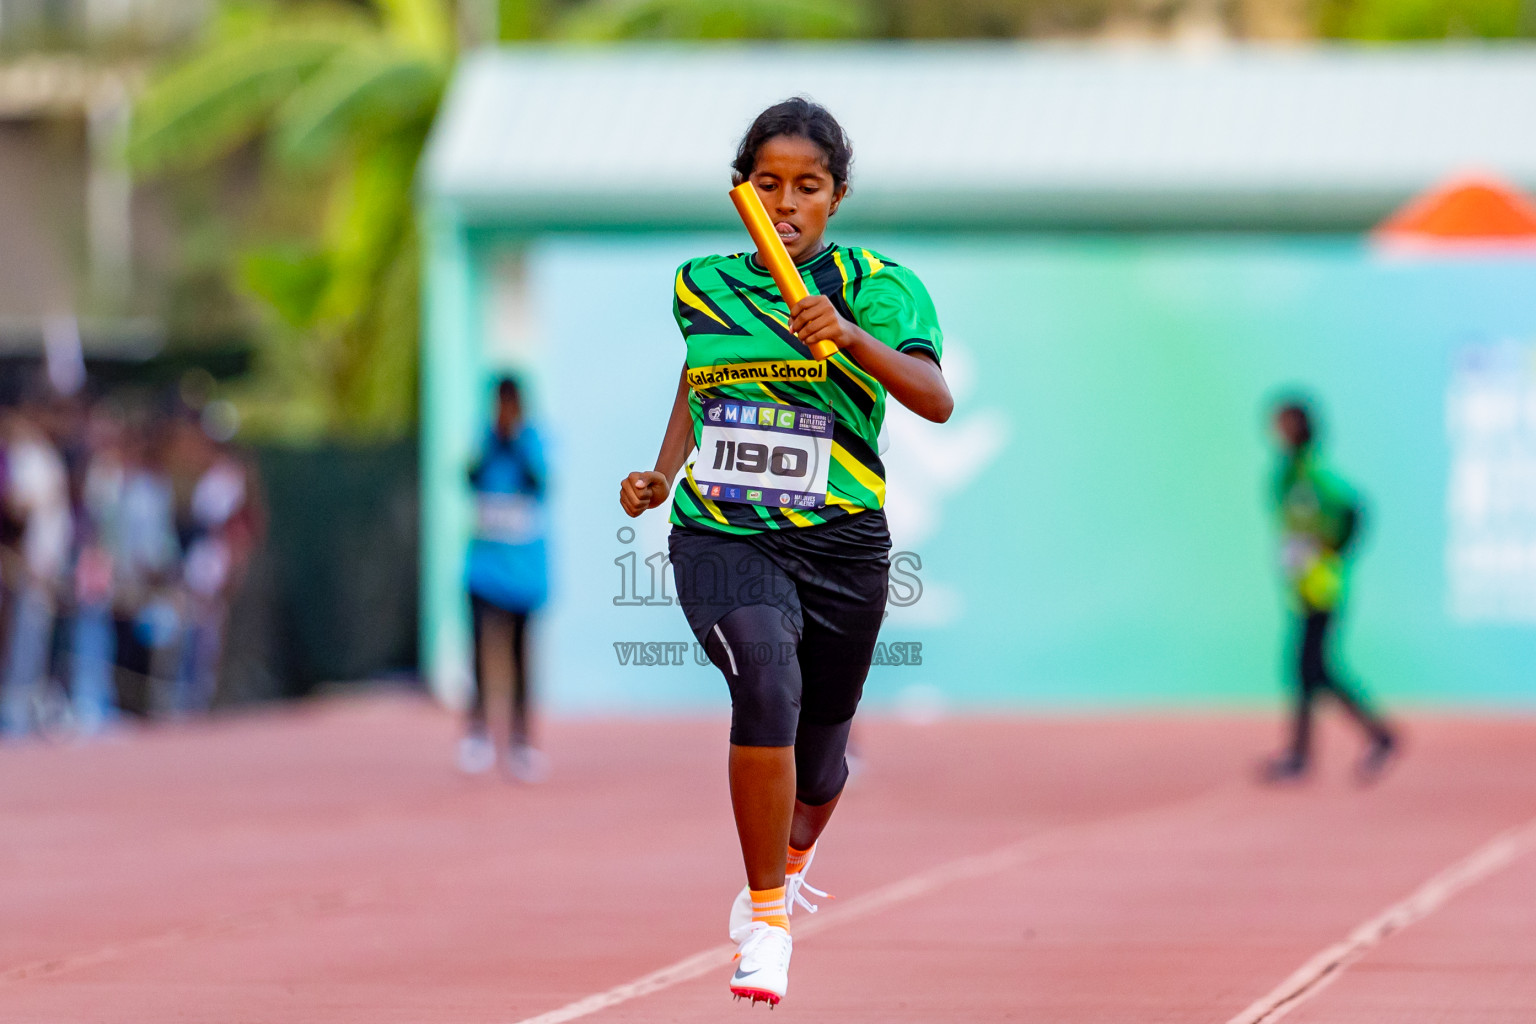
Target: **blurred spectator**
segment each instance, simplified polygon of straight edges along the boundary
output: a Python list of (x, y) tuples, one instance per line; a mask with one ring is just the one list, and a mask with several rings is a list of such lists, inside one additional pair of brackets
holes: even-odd
[(1397, 747), (1393, 733), (1338, 674), (1330, 662), (1329, 641), (1346, 596), (1347, 560), (1358, 534), (1361, 513), (1359, 499), (1346, 483), (1326, 469), (1309, 404), (1296, 398), (1277, 405), (1271, 423), (1281, 452), (1273, 487), (1273, 499), (1281, 530), (1281, 560), (1296, 614), (1296, 688), (1290, 749), (1263, 768), (1268, 781), (1286, 781), (1304, 776), (1311, 762), (1312, 706), (1317, 697), (1332, 695), (1368, 735), (1370, 746), (1358, 769), (1361, 781), (1370, 781), (1380, 773)]
[(126, 474), (123, 427), (117, 416), (104, 407), (90, 413), (86, 435), (87, 456), (80, 472), (76, 505), (76, 551), (74, 569), (74, 615), (70, 639), (72, 704), (77, 728), (83, 735), (94, 735), (115, 721), (117, 703), (113, 672), (117, 644), (113, 626), (114, 571), (122, 527), (122, 507)]
[(251, 496), (248, 467), (226, 446), (217, 444), (200, 428), (195, 432), (207, 465), (197, 477), (188, 502), (184, 524), (185, 553), (182, 570), (184, 634), (171, 705), (177, 715), (206, 711), (214, 698), (230, 593), (241, 577), (261, 531), (259, 518)]
[(5, 465), (3, 503), (13, 545), (0, 550), (0, 580), (5, 584), (8, 626), (4, 656), (0, 663), (0, 730), (6, 737), (20, 737), (34, 730), (34, 706), (49, 665), (54, 624), (70, 546), (72, 521), (65, 464), (56, 446), (39, 425), (44, 418), (37, 402), (31, 402), (23, 409), (6, 414), (3, 426)]
[(179, 621), (174, 603), (180, 550), (175, 528), (173, 486), (163, 466), (168, 439), (166, 425), (153, 423), (129, 428), (125, 447), (126, 461), (114, 563), (114, 613), (119, 681), (118, 692), (120, 709), (144, 718), (154, 711), (153, 677), (164, 674), (164, 655), (177, 636)]
[(497, 705), (506, 700), (510, 713), (505, 770), (522, 781), (539, 781), (547, 771), (547, 758), (530, 743), (530, 688), (526, 639), (529, 616), (543, 604), (547, 594), (544, 505), (546, 470), (542, 446), (536, 431), (524, 420), (518, 382), (504, 377), (498, 384), (495, 420), (485, 439), (481, 457), (468, 476), (476, 499), (476, 530), (469, 552), (466, 576), (473, 617), (475, 652), (474, 693), (469, 715), (469, 729), (459, 748), (459, 767), (472, 774), (487, 771), (496, 764), (497, 750), (490, 719), (501, 711)]

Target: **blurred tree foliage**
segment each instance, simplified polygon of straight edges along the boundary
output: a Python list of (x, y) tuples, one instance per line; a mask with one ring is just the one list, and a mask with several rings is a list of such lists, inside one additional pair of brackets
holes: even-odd
[(323, 4), (232, 3), (224, 8), (194, 52), (153, 81), (138, 103), (128, 155), (139, 171), (152, 174), (194, 168), (256, 148), (262, 168), (258, 196), (248, 206), (252, 245), (229, 264), (247, 292), (263, 300), (259, 377), (244, 403), (252, 426), (264, 433), (394, 435), (408, 429), (414, 415), (417, 249), (411, 203), (416, 164), (451, 71), (456, 45), (451, 12), (442, 0), (379, 0), (377, 7)]
[(1373, 41), (1404, 41), (1466, 38), (1498, 39), (1528, 37), (1536, 32), (1536, 4), (1529, 0), (1320, 0), (1315, 11), (1318, 33), (1324, 37)]
[(500, 39), (569, 41), (882, 38), (1164, 37), (1191, 25), (1235, 38), (1323, 37), (1382, 41), (1467, 37), (1501, 38), (1532, 34), (1536, 0), (227, 0), (199, 43), (154, 80), (137, 106), (129, 156), (140, 172), (169, 178), (223, 165), (259, 168), (251, 196), (240, 196), (242, 246), (226, 258), (226, 274), (259, 303), (259, 373), (242, 401), (248, 424), (266, 435), (398, 437), (415, 421), (418, 255), (411, 191), (417, 163), (461, 46)]

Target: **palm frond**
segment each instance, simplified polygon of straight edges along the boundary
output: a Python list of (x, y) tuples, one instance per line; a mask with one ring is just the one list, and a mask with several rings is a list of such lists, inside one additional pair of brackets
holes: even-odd
[(398, 134), (358, 155), (337, 182), (324, 230), (324, 245), (329, 265), (329, 278), (317, 317), (318, 333), (326, 339), (326, 373), (335, 402), (338, 428), (360, 429), (389, 405), (408, 416), (412, 374), (379, 375), (380, 366), (395, 368), (414, 359), (416, 331), (414, 315), (407, 323), (396, 322), (394, 314), (407, 293), (414, 302), (416, 288), (413, 221), (410, 188), (426, 127), (423, 123), (418, 134)]
[(341, 52), (280, 104), (273, 117), (273, 132), (277, 156), (295, 166), (315, 166), (333, 157), (344, 144), (360, 145), (432, 116), (447, 82), (441, 66), (392, 45), (358, 45)]
[(273, 108), (307, 78), (356, 39), (357, 25), (316, 24), (277, 28), (213, 45), (151, 84), (137, 103), (128, 148), (129, 161), (143, 172), (200, 165), (224, 155), (260, 131)]
[(358, 154), (342, 172), (333, 188), (323, 230), (323, 245), (330, 259), (331, 277), (319, 314), (321, 319), (339, 323), (366, 317), (369, 306), (377, 300), (378, 269), (387, 262), (412, 219), (412, 184), (426, 126), (422, 125), (415, 131), (403, 131)]
[(375, 436), (402, 436), (415, 420), (419, 337), (419, 249), (413, 226), (409, 225), (399, 238), (390, 260), (379, 268), (379, 298), (370, 310), (368, 322), (361, 324), (352, 372), (336, 383), (341, 417), (353, 430)]
[(246, 289), (266, 303), (289, 327), (303, 329), (313, 324), (321, 301), (330, 279), (330, 266), (325, 254), (307, 244), (266, 245), (246, 253), (240, 264), (240, 278)]

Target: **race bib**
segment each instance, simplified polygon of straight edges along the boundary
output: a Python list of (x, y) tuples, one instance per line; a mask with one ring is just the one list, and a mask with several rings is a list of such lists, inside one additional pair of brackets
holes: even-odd
[(713, 399), (703, 403), (703, 423), (699, 451), (693, 466), (694, 479), (702, 495), (713, 500), (787, 508), (817, 508), (825, 505), (835, 417), (830, 412), (782, 404), (757, 404), (728, 399)]
[(475, 504), (476, 520), (475, 539), (515, 545), (530, 543), (543, 537), (543, 521), (541, 503), (536, 499), (526, 495), (512, 494), (481, 493), (476, 495)]

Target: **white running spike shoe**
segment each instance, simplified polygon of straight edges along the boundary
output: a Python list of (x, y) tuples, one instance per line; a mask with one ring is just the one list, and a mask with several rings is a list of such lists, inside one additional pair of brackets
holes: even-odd
[[(830, 898), (828, 893), (806, 884), (805, 877), (814, 859), (817, 848), (813, 846), (801, 870), (786, 877), (785, 905), (787, 913), (792, 916), (797, 903), (813, 914), (818, 911), (818, 905), (810, 902), (803, 893), (809, 893), (819, 898)], [(745, 885), (732, 904), (728, 921), (728, 935), (732, 941), (740, 943), (746, 935), (744, 930), (752, 921), (752, 903), (749, 887)]]
[(777, 1005), (787, 992), (788, 974), (792, 951), (792, 938), (787, 930), (759, 921), (749, 924), (739, 945), (735, 969), (730, 984), (731, 992), (737, 999), (748, 998), (754, 1006), (758, 1001), (766, 1001), (772, 1007)]

